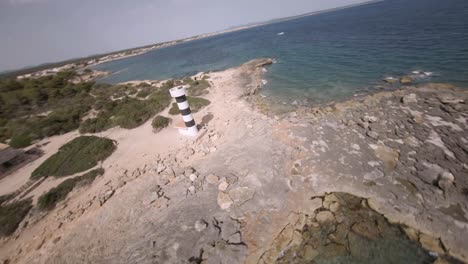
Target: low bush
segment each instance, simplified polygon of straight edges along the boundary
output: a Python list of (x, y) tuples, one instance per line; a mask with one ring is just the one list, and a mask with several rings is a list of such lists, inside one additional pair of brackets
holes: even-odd
[(50, 210), (55, 208), (56, 204), (61, 201), (65, 199), (70, 192), (77, 186), (81, 186), (90, 184), (94, 181), (96, 177), (104, 174), (104, 169), (100, 168), (91, 171), (81, 176), (73, 177), (75, 178), (68, 179), (58, 185), (58, 186), (51, 189), (47, 192), (40, 196), (38, 200), (38, 207), (42, 210)]
[[(195, 97), (187, 96), (187, 100), (188, 102), (192, 113), (195, 113), (202, 109), (204, 107), (210, 104), (211, 103), (209, 100), (199, 97)], [(169, 109), (169, 114), (174, 115), (175, 115), (179, 114), (179, 110), (177, 104), (178, 103), (173, 103), (173, 104), (170, 110)]]
[(202, 79), (200, 80), (192, 81), (190, 82), (190, 86), (188, 87), (188, 91), (189, 95), (194, 96), (199, 96), (204, 95), (208, 93), (208, 88), (212, 86), (210, 84), (206, 79)]
[(153, 129), (158, 130), (162, 129), (168, 126), (171, 121), (171, 119), (163, 116), (158, 115), (153, 119), (152, 124)]
[(15, 196), (11, 193), (3, 195), (0, 196), (0, 204), (1, 206), (4, 202), (8, 201), (14, 197)]
[(150, 91), (148, 89), (144, 89), (140, 91), (136, 94), (136, 97), (142, 98), (146, 98), (149, 94), (150, 96)]
[(121, 100), (105, 103), (103, 103), (100, 112), (96, 118), (89, 119), (83, 122), (80, 126), (80, 133), (94, 133), (103, 131), (115, 126), (119, 126), (128, 129), (136, 128), (144, 123), (157, 113), (161, 111), (169, 105), (171, 98), (169, 92), (166, 90), (160, 89), (150, 94), (148, 100), (140, 100), (133, 98), (125, 98)]
[(32, 207), (32, 202), (31, 198), (26, 200), (19, 201), (11, 204), (5, 205), (0, 206), (0, 236), (8, 236), (14, 233), (23, 219), (24, 219), (33, 206)]
[(109, 139), (92, 136), (83, 136), (76, 138), (64, 145), (53, 155), (32, 172), (31, 177), (33, 179), (37, 179), (43, 177), (53, 176), (58, 177), (66, 176), (87, 170), (97, 165), (99, 161), (105, 160), (108, 157), (115, 151), (116, 147), (113, 141)]

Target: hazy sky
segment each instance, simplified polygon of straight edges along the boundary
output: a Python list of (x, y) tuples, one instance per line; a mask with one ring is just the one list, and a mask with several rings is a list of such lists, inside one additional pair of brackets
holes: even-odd
[(235, 0), (228, 1), (222, 0), (0, 0), (0, 71), (8, 70), (47, 62), (51, 62), (161, 42), (219, 30), (232, 26), (299, 14), (362, 2), (363, 0)]

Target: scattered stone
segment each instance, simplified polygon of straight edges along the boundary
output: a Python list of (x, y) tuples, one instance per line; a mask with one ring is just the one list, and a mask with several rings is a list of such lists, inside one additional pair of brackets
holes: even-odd
[(387, 77), (382, 80), (387, 83), (392, 84), (393, 84), (397, 82), (399, 80), (393, 77)]
[(230, 208), (230, 207), (233, 203), (233, 201), (229, 195), (227, 193), (223, 192), (220, 192), (219, 191), (217, 200), (218, 204), (222, 210), (226, 210)]
[(359, 122), (358, 125), (365, 129), (368, 129), (369, 127), (369, 123), (367, 122)]
[(417, 103), (417, 98), (416, 94), (412, 93), (407, 95), (406, 95), (402, 97), (402, 103), (407, 104), (413, 103)]
[(362, 120), (369, 123), (374, 123), (378, 121), (378, 118), (374, 116), (367, 116), (367, 115), (363, 117)]
[(194, 173), (196, 171), (192, 168), (187, 168), (186, 170), (185, 168), (184, 175), (187, 176), (188, 176)]
[(379, 134), (377, 132), (373, 131), (367, 131), (366, 135), (371, 138), (377, 140), (379, 138)]
[(450, 262), (442, 258), (438, 258), (432, 263), (435, 264), (450, 264)]
[(372, 240), (376, 240), (379, 236), (380, 232), (378, 226), (373, 222), (363, 221), (365, 222), (358, 222), (354, 224), (351, 228), (352, 231), (357, 234), (368, 239)]
[(218, 186), (218, 190), (223, 191), (225, 191), (229, 186), (229, 184), (225, 181), (221, 182)]
[(333, 202), (335, 203), (330, 204), (329, 209), (330, 211), (335, 213), (336, 212), (339, 210), (340, 206), (341, 205), (337, 202)]
[(371, 170), (373, 171), (367, 173), (363, 176), (365, 180), (372, 181), (374, 181), (380, 178), (384, 177), (384, 174), (381, 170), (377, 169)]
[(304, 212), (310, 216), (312, 216), (314, 215), (316, 210), (322, 207), (322, 199), (318, 197), (314, 198), (307, 204), (307, 205)]
[(329, 211), (321, 211), (317, 213), (316, 218), (317, 222), (321, 224), (325, 223), (334, 222), (335, 220), (335, 218), (333, 214)]
[(319, 255), (319, 251), (315, 249), (310, 245), (305, 245), (305, 247), (303, 249), (302, 255), (306, 261), (310, 261), (312, 260)]
[(192, 173), (192, 174), (189, 175), (189, 178), (192, 182), (196, 180), (197, 179), (197, 175), (196, 175)]
[(159, 164), (157, 167), (156, 171), (158, 172), (156, 173), (161, 173), (166, 170), (166, 166), (162, 164)]
[(406, 234), (411, 241), (418, 241), (418, 232), (414, 229), (410, 227), (403, 227), (403, 229)]
[(110, 199), (113, 195), (115, 191), (113, 190), (108, 190), (99, 197), (100, 206), (101, 206)]
[(196, 189), (195, 186), (191, 185), (193, 186), (189, 186), (188, 190), (191, 194), (195, 194), (196, 193)]
[(456, 98), (454, 95), (450, 94), (440, 94), (438, 97), (440, 101), (444, 104), (454, 104), (463, 103), (464, 101), (464, 99), (460, 98)]
[(348, 120), (349, 121), (345, 124), (349, 127), (357, 125), (355, 124), (357, 123), (353, 120)]
[(200, 232), (204, 230), (208, 227), (208, 224), (205, 220), (201, 219), (196, 221), (194, 226), (196, 231)]
[(380, 145), (376, 146), (374, 146), (374, 150), (376, 157), (380, 159), (384, 164), (384, 168), (387, 170), (393, 170), (397, 165), (399, 158), (399, 153), (398, 151), (386, 146)]
[(445, 252), (443, 249), (439, 239), (423, 233), (421, 233), (419, 237), (419, 241), (423, 247), (424, 248), (430, 251), (435, 252), (439, 254), (445, 254)]
[(442, 180), (446, 180), (452, 182), (456, 179), (455, 178), (454, 176), (451, 172), (445, 171), (441, 174), (441, 178)]
[(210, 184), (214, 184), (213, 185), (217, 183), (218, 183), (219, 179), (219, 177), (215, 175), (211, 174), (206, 177), (206, 181)]
[(238, 244), (242, 242), (241, 238), (241, 234), (238, 232), (237, 232), (233, 234), (228, 238), (228, 243)]
[(247, 126), (248, 129), (252, 129), (253, 127), (254, 126), (250, 124), (248, 125)]
[(404, 76), (400, 79), (400, 83), (403, 84), (409, 84), (413, 82), (413, 79), (409, 76)]
[(333, 193), (332, 194), (326, 195), (324, 198), (323, 203), (323, 207), (327, 209), (329, 209), (331, 204), (338, 202), (339, 202), (339, 200), (337, 196)]

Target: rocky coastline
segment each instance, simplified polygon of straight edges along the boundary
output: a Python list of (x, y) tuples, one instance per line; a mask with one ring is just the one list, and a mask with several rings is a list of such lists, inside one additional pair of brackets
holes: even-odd
[(153, 135), (149, 124), (127, 131), (115, 129), (104, 134), (118, 142), (117, 152), (100, 165), (107, 171), (91, 188), (78, 191), (47, 215), (30, 216), (11, 239), (2, 241), (0, 252), (11, 263), (188, 263), (323, 263), (346, 259), (350, 264), (376, 260), (368, 250), (372, 246), (389, 262), (393, 253), (402, 250), (393, 241), (405, 245), (407, 250), (401, 257), (419, 263), (467, 263), (468, 211), (468, 137), (466, 131), (468, 127), (468, 91), (442, 84), (407, 86), (395, 91), (377, 93), (322, 107), (298, 107), (293, 111), (277, 115), (273, 106), (260, 96), (262, 68), (272, 63), (272, 59), (258, 59), (233, 69), (208, 74), (211, 87), (205, 97), (213, 103), (193, 116), (202, 124), (200, 134), (195, 140), (173, 136), (176, 132), (167, 128)]

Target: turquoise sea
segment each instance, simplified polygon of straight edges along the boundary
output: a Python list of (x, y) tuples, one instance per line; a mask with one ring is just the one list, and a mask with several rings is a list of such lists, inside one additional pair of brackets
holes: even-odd
[[(454, 84), (463, 87), (468, 87), (468, 0), (387, 0), (385, 1), (284, 21), (188, 42), (165, 48), (152, 51), (142, 55), (97, 65), (94, 69), (107, 70), (115, 73), (100, 81), (114, 83), (138, 79), (166, 79), (187, 76), (202, 71), (220, 70), (239, 65), (251, 59), (262, 57), (272, 57), (278, 62), (267, 69), (265, 76), (266, 84), (262, 94), (279, 98), (285, 102), (312, 103), (343, 99), (362, 92), (385, 88), (381, 80), (387, 76), (399, 77), (410, 74), (414, 76), (417, 82), (441, 82)], [(413, 74), (412, 71), (422, 71), (428, 74)]]

